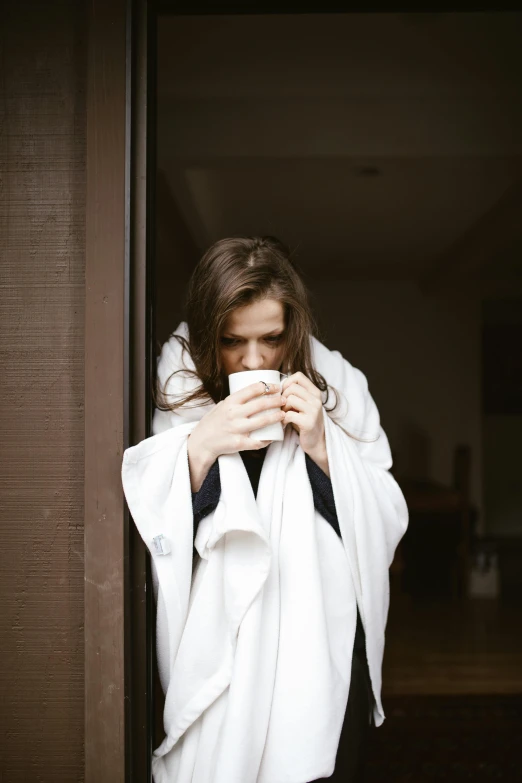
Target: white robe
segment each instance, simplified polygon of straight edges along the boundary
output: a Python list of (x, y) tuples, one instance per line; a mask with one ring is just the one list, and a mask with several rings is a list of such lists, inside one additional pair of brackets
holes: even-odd
[[(296, 432), (287, 426), (284, 441), (272, 443), (267, 449), (256, 499), (239, 453), (219, 457), (221, 496), (216, 510), (200, 522), (195, 542), (199, 557), (193, 572), (193, 513), (187, 451), (187, 437), (210, 406), (180, 408), (176, 413), (155, 411), (153, 435), (125, 452), (122, 470), (123, 487), (133, 519), (152, 556), (157, 612), (157, 660), (162, 686), (166, 695), (164, 717), (165, 738), (153, 756), (154, 783), (303, 783), (332, 774), (349, 692), (352, 654), (358, 605), (365, 633), (376, 726), (385, 720), (381, 700), (381, 672), (389, 597), (388, 571), (396, 547), (408, 524), (407, 509), (401, 492), (390, 472), (391, 452), (363, 374), (311, 336), (314, 366), (340, 394), (340, 405), (329, 415), (323, 408), (330, 473), (342, 541), (315, 509), (304, 456)], [(175, 368), (194, 367), (173, 336), (164, 346), (158, 365), (158, 381), (163, 384)], [(172, 377), (166, 392), (175, 396), (193, 388), (198, 382), (182, 373)], [(163, 534), (169, 553), (159, 553), (153, 539)], [(188, 335), (184, 322), (175, 333)]]

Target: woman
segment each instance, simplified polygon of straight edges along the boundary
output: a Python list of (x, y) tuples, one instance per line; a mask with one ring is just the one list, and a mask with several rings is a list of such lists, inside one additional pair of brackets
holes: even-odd
[[(151, 552), (158, 611), (158, 667), (166, 697), (164, 719), (166, 737), (152, 758), (155, 783), (304, 783), (323, 779), (353, 781), (361, 779), (365, 744), (370, 723), (381, 724), (384, 719), (380, 698), (381, 668), (389, 598), (388, 568), (408, 522), (404, 499), (390, 473), (390, 450), (364, 377), (337, 353), (328, 351), (315, 337), (304, 285), (290, 259), (288, 251), (276, 238), (236, 238), (218, 241), (204, 255), (193, 274), (188, 292), (187, 317), (163, 348), (158, 367), (158, 403), (153, 422), (153, 436), (125, 452), (122, 477), (132, 516)], [(279, 370), (288, 375), (281, 389), (261, 382), (229, 395), (227, 376), (241, 370)], [(254, 413), (257, 428), (278, 421), (285, 427), (285, 439), (268, 444), (250, 438)]]

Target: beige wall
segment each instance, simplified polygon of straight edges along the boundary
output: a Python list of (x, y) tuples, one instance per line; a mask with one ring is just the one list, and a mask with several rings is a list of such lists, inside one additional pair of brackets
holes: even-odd
[(0, 12), (0, 33), (3, 37), (0, 76), (0, 168), (2, 172), (0, 224), (1, 277), (0, 350), (2, 369), (0, 376), (0, 533), (0, 591), (3, 599), (0, 620), (1, 668), (0, 778), (7, 783), (76, 783), (83, 780), (84, 670), (83, 639), (83, 529), (84, 365), (85, 79), (85, 21), (82, 2), (21, 0), (4, 3)]
[(469, 443), (472, 449), (472, 498), (478, 506), (482, 505), (481, 478), (480, 305), (475, 297), (425, 297), (413, 282), (337, 281), (311, 285), (313, 302), (328, 347), (340, 350), (347, 359), (367, 375), (372, 393), (381, 413), (381, 420), (390, 440), (399, 474), (422, 478), (427, 477), (445, 483), (451, 482), (453, 450), (458, 443)]

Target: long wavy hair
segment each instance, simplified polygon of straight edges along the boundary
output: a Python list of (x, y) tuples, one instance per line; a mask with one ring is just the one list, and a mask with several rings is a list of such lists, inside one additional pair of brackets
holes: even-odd
[(281, 370), (286, 373), (302, 372), (329, 398), (330, 391), (334, 392), (335, 406), (338, 397), (332, 388), (328, 386), (324, 378), (313, 366), (309, 336), (317, 333), (317, 327), (310, 308), (306, 288), (288, 248), (279, 240), (273, 236), (253, 237), (238, 236), (219, 240), (206, 251), (194, 270), (189, 283), (185, 306), (185, 316), (189, 331), (189, 339), (176, 335), (178, 340), (191, 357), (195, 367), (193, 374), (200, 380), (200, 385), (184, 397), (169, 402), (166, 389), (171, 378), (178, 372), (192, 372), (185, 369), (175, 371), (167, 380), (164, 387), (156, 390), (155, 401), (159, 409), (173, 411), (183, 405), (197, 406), (221, 401), (228, 395), (228, 381), (221, 362), (220, 341), (227, 319), (234, 310), (266, 298), (275, 299), (283, 304), (285, 321), (284, 344), (285, 352)]

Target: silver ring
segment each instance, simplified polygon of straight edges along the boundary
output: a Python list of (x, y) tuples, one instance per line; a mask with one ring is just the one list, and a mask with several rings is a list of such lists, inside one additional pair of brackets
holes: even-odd
[(268, 394), (270, 387), (265, 381), (261, 380), (260, 381), (264, 386), (265, 388), (263, 394)]

